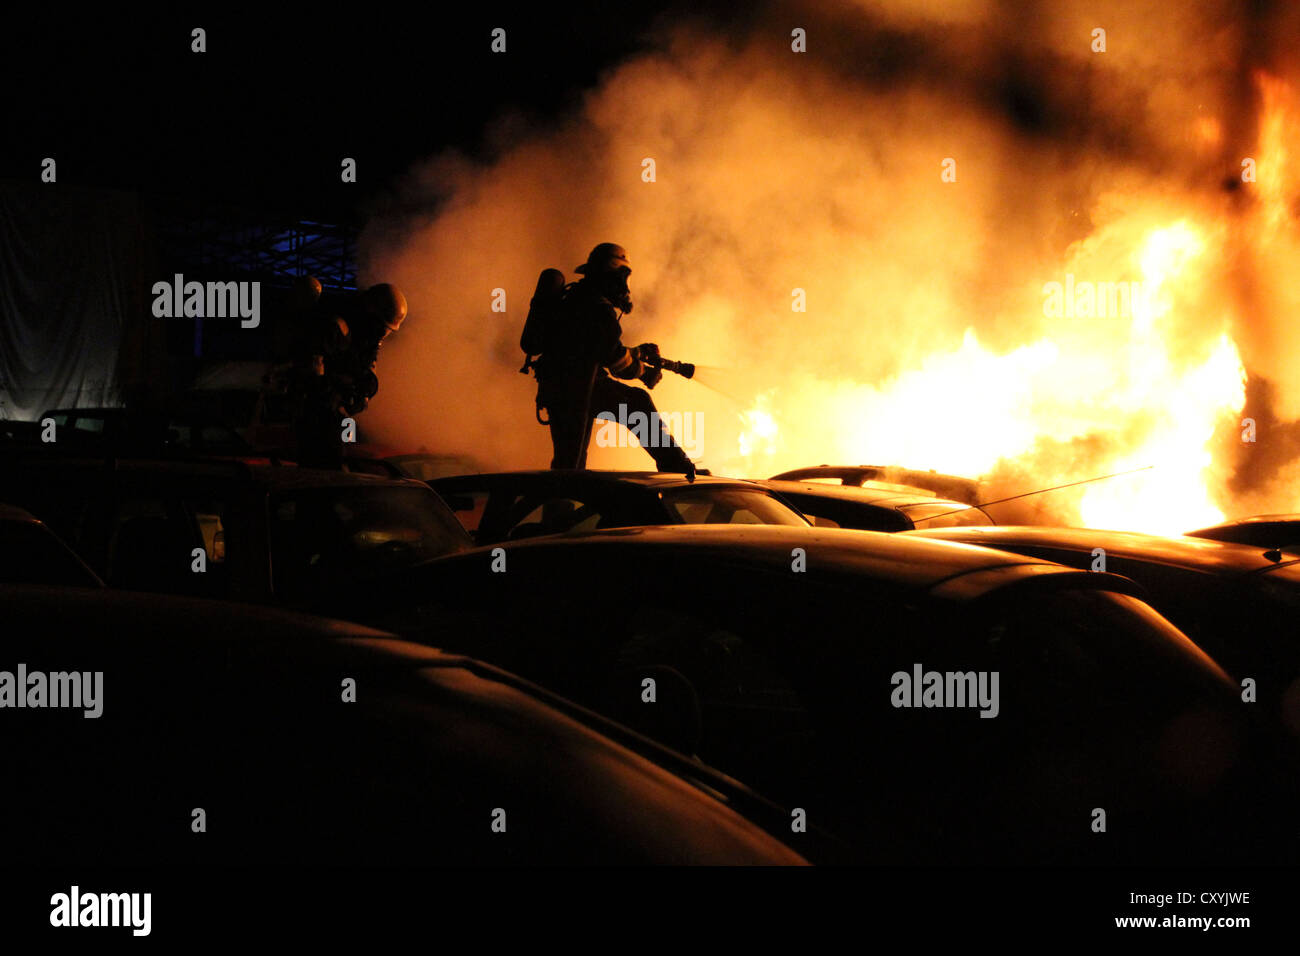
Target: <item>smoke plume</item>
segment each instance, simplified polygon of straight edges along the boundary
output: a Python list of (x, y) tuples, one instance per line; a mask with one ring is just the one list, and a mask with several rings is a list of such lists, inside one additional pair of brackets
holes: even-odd
[[(570, 275), (594, 244), (613, 240), (630, 250), (635, 310), (624, 319), (624, 343), (657, 342), (666, 356), (715, 368), (692, 382), (668, 376), (653, 394), (661, 410), (701, 416), (703, 463), (717, 473), (757, 477), (808, 464), (895, 464), (986, 477), (989, 498), (1153, 463), (1146, 479), (1114, 479), (1114, 491), (1167, 499), (1166, 525), (1263, 510), (1300, 510), (1293, 482), (1300, 430), (1299, 329), (1293, 267), (1300, 252), (1300, 189), (1292, 173), (1300, 15), (1291, 3), (894, 1), (847, 4), (768, 4), (739, 31), (687, 14), (663, 22), (655, 49), (613, 68), (575, 112), (542, 129), (499, 117), (491, 129), (492, 160), (443, 154), (412, 170), (362, 236), (363, 270), (371, 281), (393, 281), (407, 292), (412, 317), (381, 358), (381, 390), (364, 424), (387, 444), (473, 456), (486, 470), (547, 467), (548, 433), (533, 420), (533, 381), (519, 374), (518, 337), (539, 270), (556, 266)], [(1046, 283), (1139, 283), (1146, 303), (1121, 316), (1053, 315), (1045, 305)], [(1135, 504), (1085, 497), (1106, 483), (1033, 499), (999, 517), (1104, 522), (1152, 512)], [(648, 468), (651, 460), (639, 449), (592, 447), (590, 467)], [(1256, 441), (1242, 441), (1243, 417), (1255, 419)], [(1242, 182), (1245, 158), (1254, 161), (1255, 182)], [(496, 289), (505, 290), (505, 312), (492, 311)], [(794, 52), (795, 29), (804, 31), (807, 52)]]

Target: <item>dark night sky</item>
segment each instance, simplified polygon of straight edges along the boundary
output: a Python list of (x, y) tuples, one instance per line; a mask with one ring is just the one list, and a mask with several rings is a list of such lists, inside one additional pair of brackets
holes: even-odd
[[(664, 11), (641, 4), (612, 5), (584, 2), (528, 13), (498, 4), (429, 7), (422, 20), (398, 13), (353, 17), (323, 11), (308, 16), (172, 12), (158, 19), (126, 10), (111, 24), (74, 18), (63, 12), (40, 13), (7, 23), (0, 49), (3, 56), (5, 141), (0, 176), (35, 180), (42, 156), (56, 157), (60, 182), (275, 208), (300, 215), (339, 219), (363, 209), (412, 163), (449, 146), (478, 152), (486, 125), (506, 111), (542, 122), (569, 109), (605, 68), (651, 42)], [(354, 187), (339, 182), (339, 162), (344, 155), (358, 159), (359, 181)], [(490, 32), (496, 25), (508, 29), (508, 53), (503, 56), (489, 52)], [(208, 30), (208, 53), (190, 53), (190, 30), (197, 25)], [(710, 5), (691, 4), (696, 16)]]

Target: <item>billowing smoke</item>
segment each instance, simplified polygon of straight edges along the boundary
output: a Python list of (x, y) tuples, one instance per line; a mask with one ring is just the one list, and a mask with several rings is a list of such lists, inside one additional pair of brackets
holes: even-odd
[[(541, 130), (502, 120), (491, 134), (497, 157), (485, 164), (446, 154), (414, 170), (362, 237), (365, 275), (399, 284), (412, 304), (411, 319), (381, 358), (382, 388), (364, 424), (388, 444), (473, 456), (488, 469), (546, 467), (550, 454), (547, 432), (533, 418), (533, 381), (519, 374), (518, 335), (540, 269), (572, 270), (598, 241), (616, 241), (630, 250), (635, 309), (624, 321), (624, 343), (655, 341), (667, 356), (708, 366), (695, 382), (668, 377), (653, 393), (661, 410), (699, 417), (697, 456), (717, 473), (759, 477), (806, 464), (897, 464), (987, 477), (990, 497), (1154, 463), (1144, 493), (1166, 495), (1173, 523), (1266, 510), (1300, 510), (1293, 482), (1300, 445), (1298, 293), (1291, 278), (1300, 244), (1290, 142), (1299, 112), (1292, 52), (1300, 47), (1300, 17), (1294, 4), (1114, 2), (890, 2), (768, 6), (740, 34), (688, 16), (667, 25), (657, 51), (626, 62), (608, 74), (575, 114)], [(1033, 509), (1000, 516), (1099, 521), (1129, 512), (1089, 504), (1082, 491), (1030, 499)], [(648, 467), (651, 459), (635, 448), (592, 447), (590, 467)], [(1097, 304), (1052, 312), (1045, 287), (1098, 287)], [(1118, 315), (1096, 313), (1104, 297), (1132, 288)], [(807, 53), (792, 50), (795, 28), (805, 31)], [(1243, 441), (1243, 417), (1254, 418), (1255, 442)], [(504, 290), (506, 312), (492, 311), (496, 289)]]

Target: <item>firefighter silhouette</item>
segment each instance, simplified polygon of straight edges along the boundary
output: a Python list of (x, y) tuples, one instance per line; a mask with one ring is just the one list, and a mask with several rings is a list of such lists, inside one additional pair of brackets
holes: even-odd
[(387, 337), (400, 328), (408, 311), (404, 295), (393, 285), (383, 282), (331, 304), (320, 297), (320, 283), (309, 276), (295, 287), (294, 299), (304, 319), (287, 387), (294, 401), (294, 431), (299, 465), (310, 467), (341, 468), (343, 459), (343, 420), (360, 414), (378, 391), (379, 383), (375, 372), (379, 351)]
[[(630, 413), (643, 413), (652, 430), (647, 450), (660, 472), (683, 473), (693, 480), (696, 468), (661, 421), (649, 392), (662, 378), (662, 370), (644, 362), (658, 360), (659, 347), (651, 342), (628, 348), (621, 343), (621, 317), (633, 309), (628, 279), (632, 271), (624, 248), (610, 242), (595, 246), (585, 263), (575, 269), (583, 279), (566, 287), (558, 270), (547, 270), (541, 275), (521, 344), (527, 355), (540, 354), (539, 360), (526, 362), (523, 371), (533, 366), (538, 380), (538, 410), (546, 409), (554, 453), (551, 465), (552, 469), (584, 469), (594, 418), (602, 411), (616, 412), (622, 406)], [(623, 383), (639, 379), (644, 389)]]

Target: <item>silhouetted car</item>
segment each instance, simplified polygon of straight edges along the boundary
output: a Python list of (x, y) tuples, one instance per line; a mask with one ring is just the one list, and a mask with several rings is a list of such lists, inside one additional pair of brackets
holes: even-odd
[(1088, 570), (1103, 557), (1105, 570), (1129, 577), (1144, 587), (1147, 600), (1237, 678), (1254, 678), (1260, 702), (1278, 709), (1292, 731), (1300, 734), (1300, 557), (1280, 562), (1269, 559), (1260, 548), (1193, 537), (1170, 537), (1087, 529), (1006, 526), (917, 532), (913, 535), (997, 548)]
[(824, 527), (893, 532), (922, 528), (995, 524), (982, 509), (961, 502), (912, 493), (898, 486), (872, 482), (864, 486), (841, 485), (768, 479), (754, 482), (776, 492), (800, 510), (815, 526)]
[[(1290, 797), (1275, 799), (1275, 746), (1222, 672), (1180, 632), (1130, 592), (1137, 586), (1115, 575), (1084, 573), (998, 551), (868, 532), (765, 526), (660, 526), (534, 539), (444, 558), (390, 577), (370, 599), (384, 627), (498, 664), (713, 765), (855, 845), (861, 860), (902, 862), (1222, 860), (1293, 851), (1294, 843), (1261, 841), (1254, 830), (1278, 801), (1290, 817)], [(926, 707), (920, 692), (935, 671), (952, 707)], [(1097, 807), (1110, 821), (1104, 838), (1091, 829)], [(918, 685), (901, 699), (894, 695), (920, 669)], [(975, 704), (981, 673), (987, 702)]]
[(1263, 550), (1276, 550), (1292, 555), (1300, 555), (1300, 514), (1280, 514), (1249, 517), (1189, 532), (1188, 536), (1248, 545)]
[(769, 491), (748, 481), (702, 476), (690, 483), (680, 474), (579, 470), (514, 472), (440, 478), (429, 482), (480, 545), (541, 535), (643, 525), (672, 524), (768, 524), (809, 526), (803, 515)]
[(0, 470), (0, 499), (17, 503), (47, 522), (111, 587), (311, 608), (321, 594), (340, 587), (356, 587), (368, 576), (474, 546), (471, 539), (434, 492), (421, 482), (231, 461), (101, 459), (33, 456)]
[(975, 480), (936, 472), (881, 465), (836, 466), (822, 465), (795, 469), (772, 476), (773, 480), (822, 482), (858, 486), (880, 483), (904, 486), (903, 490), (918, 494), (952, 499), (967, 504), (974, 505), (979, 503), (979, 482)]
[(15, 769), (0, 790), (0, 837), (8, 863), (65, 866), (138, 864), (457, 865), (698, 863), (703, 864), (797, 864), (801, 856), (735, 810), (738, 805), (771, 816), (777, 812), (743, 787), (496, 668), (397, 640), (366, 628), (260, 607), (103, 590), (0, 586), (4, 669), (48, 676), (51, 695), (60, 674), (64, 707), (36, 706), (0, 711), (0, 751)]
[(40, 441), (41, 426), (38, 422), (34, 422), (0, 418), (0, 444), (9, 442), (24, 443), (32, 443)]
[(94, 572), (45, 525), (23, 509), (0, 503), (0, 583), (48, 584), (81, 587), (102, 587), (103, 583)]
[(150, 453), (177, 452), (193, 455), (228, 456), (246, 456), (253, 452), (252, 446), (233, 429), (222, 421), (200, 415), (145, 413), (121, 408), (49, 409), (41, 414), (40, 422), (50, 419), (55, 423), (55, 445), (59, 442), (98, 449)]

